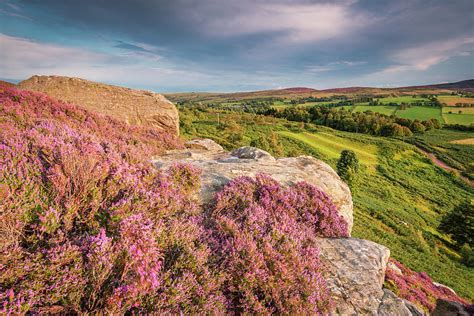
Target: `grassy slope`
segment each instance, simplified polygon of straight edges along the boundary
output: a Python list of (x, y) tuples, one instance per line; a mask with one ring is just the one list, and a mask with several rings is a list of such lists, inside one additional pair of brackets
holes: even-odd
[[(216, 114), (187, 110), (180, 113), (182, 119), (192, 122), (191, 127), (181, 131), (185, 137), (211, 137), (229, 149), (249, 144), (252, 139), (273, 133), (278, 134), (282, 151), (272, 153), (280, 156), (307, 154), (320, 158), (335, 167), (338, 151), (344, 147), (356, 149), (363, 163), (358, 189), (353, 192), (355, 219), (353, 236), (372, 240), (385, 245), (391, 249), (392, 256), (414, 270), (427, 272), (437, 281), (452, 287), (462, 296), (474, 299), (474, 287), (465, 280), (474, 280), (474, 271), (459, 263), (459, 254), (452, 249), (450, 239), (436, 229), (442, 214), (450, 210), (463, 200), (474, 198), (474, 191), (457, 178), (450, 175), (434, 165), (426, 158), (417, 152), (413, 146), (393, 139), (372, 137), (367, 135), (341, 132), (323, 127), (314, 127), (304, 130), (302, 124), (292, 123), (282, 120), (242, 113), (220, 114), (220, 122), (235, 122), (239, 129), (243, 139), (229, 142), (228, 138), (233, 132), (224, 127), (217, 125)], [(376, 167), (368, 168), (364, 165), (375, 163), (372, 155), (376, 155)], [(458, 138), (467, 138), (465, 133)], [(446, 140), (451, 138), (443, 134)]]

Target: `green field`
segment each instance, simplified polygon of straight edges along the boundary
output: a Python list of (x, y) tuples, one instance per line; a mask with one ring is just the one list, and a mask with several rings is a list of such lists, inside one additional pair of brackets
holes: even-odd
[(462, 113), (463, 114), (474, 114), (474, 107), (443, 107), (443, 113), (448, 113), (450, 112), (454, 114), (458, 114), (460, 110)]
[(403, 118), (414, 120), (416, 119), (421, 120), (427, 120), (432, 118), (436, 119), (440, 122), (444, 122), (444, 121), (441, 115), (441, 108), (429, 107), (417, 106), (413, 106), (403, 110), (397, 110), (395, 113), (396, 116)]
[(379, 113), (384, 114), (389, 116), (393, 114), (395, 111), (397, 107), (393, 106), (377, 106), (361, 105), (357, 104), (353, 110), (353, 112), (361, 112), (370, 111)]
[(444, 113), (443, 116), (446, 123), (451, 124), (469, 125), (474, 124), (474, 114), (461, 114), (455, 113), (451, 114), (447, 113)]
[(378, 102), (383, 104), (394, 103), (400, 104), (401, 103), (408, 103), (406, 104), (412, 103), (418, 101), (427, 101), (428, 99), (420, 97), (404, 96), (400, 96), (398, 97), (394, 97), (380, 98), (376, 100), (380, 101)]
[(362, 164), (375, 166), (377, 162), (377, 147), (374, 145), (370, 145), (362, 143), (359, 143), (342, 138), (326, 132), (312, 133), (297, 133), (285, 131), (282, 131), (277, 134), (284, 136), (306, 143), (322, 154), (330, 159), (336, 159), (339, 157), (342, 150), (347, 149), (353, 150), (357, 155)]

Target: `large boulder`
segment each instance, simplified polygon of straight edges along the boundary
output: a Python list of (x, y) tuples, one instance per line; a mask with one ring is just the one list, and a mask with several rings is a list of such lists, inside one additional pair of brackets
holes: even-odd
[(167, 168), (177, 161), (191, 164), (201, 170), (201, 188), (198, 196), (202, 205), (211, 201), (215, 192), (219, 191), (226, 184), (234, 178), (241, 176), (255, 177), (257, 173), (266, 173), (284, 185), (291, 185), (304, 181), (319, 187), (331, 197), (341, 216), (347, 221), (350, 233), (353, 223), (353, 206), (351, 194), (348, 187), (331, 167), (325, 163), (312, 157), (306, 156), (291, 158), (282, 158), (276, 159), (267, 152), (253, 147), (242, 147), (230, 153), (222, 151), (220, 147), (212, 146), (206, 140), (205, 145), (199, 146), (188, 142), (186, 146), (195, 147), (184, 150), (169, 151), (163, 156), (153, 157), (152, 162), (156, 168)]
[(146, 91), (126, 88), (98, 83), (82, 79), (57, 76), (34, 76), (24, 81), (20, 82), (18, 86), (23, 89), (44, 93), (57, 99), (79, 105), (91, 111), (105, 114), (123, 120), (132, 125), (141, 125), (154, 126), (177, 135), (179, 134), (179, 121), (178, 112), (175, 106), (162, 95)]
[(449, 301), (441, 299), (438, 299), (436, 303), (436, 307), (432, 313), (431, 315), (436, 316), (469, 316), (474, 315), (471, 312), (465, 309), (464, 306), (457, 302)]
[(322, 259), (328, 268), (329, 274), (326, 278), (335, 304), (335, 309), (332, 315), (377, 315), (384, 296), (383, 286), (386, 267), (390, 254), (389, 249), (383, 246), (370, 241), (353, 238), (335, 238), (333, 239), (323, 238), (318, 239)]

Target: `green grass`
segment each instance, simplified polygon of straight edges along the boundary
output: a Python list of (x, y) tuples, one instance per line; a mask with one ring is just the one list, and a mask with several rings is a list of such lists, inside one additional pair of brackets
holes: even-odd
[[(205, 137), (214, 139), (227, 149), (231, 149), (250, 144), (253, 139), (266, 138), (271, 145), (268, 149), (275, 156), (287, 156), (310, 155), (326, 162), (335, 168), (339, 154), (342, 149), (353, 149), (362, 163), (358, 183), (352, 191), (354, 204), (354, 237), (372, 240), (390, 248), (392, 256), (413, 270), (426, 272), (436, 281), (452, 287), (460, 295), (474, 300), (474, 285), (466, 280), (474, 280), (474, 270), (460, 263), (460, 255), (454, 248), (450, 238), (436, 229), (442, 216), (462, 201), (474, 199), (474, 191), (458, 178), (433, 165), (430, 160), (418, 152), (414, 146), (395, 139), (337, 131), (328, 128), (245, 113), (227, 112), (220, 112), (220, 124), (217, 124), (217, 112), (185, 109), (180, 111), (181, 133), (186, 138)], [(451, 140), (472, 138), (474, 133), (446, 130), (431, 130), (423, 135), (416, 135), (409, 139), (419, 141), (451, 159), (457, 158), (456, 163), (462, 166), (472, 163), (474, 155), (474, 146), (453, 144)]]
[(395, 106), (373, 106), (365, 105), (367, 106), (361, 105), (356, 105), (356, 106), (353, 110), (353, 112), (364, 112), (370, 110), (370, 111), (379, 113), (387, 115), (391, 115), (395, 112), (396, 108)]
[(452, 124), (469, 125), (474, 124), (474, 114), (452, 114), (444, 113), (443, 116), (447, 124)]
[(430, 107), (418, 106), (413, 106), (403, 110), (397, 110), (395, 113), (396, 116), (403, 118), (415, 120), (415, 119), (422, 120), (427, 120), (432, 118), (436, 119), (440, 122), (444, 122), (444, 121), (441, 115), (441, 108)]
[(401, 103), (407, 103), (409, 104), (418, 101), (426, 101), (429, 99), (418, 97), (413, 98), (412, 96), (400, 96), (398, 97), (393, 97), (381, 98), (377, 99), (379, 102), (383, 104), (394, 103), (400, 104)]
[(377, 147), (373, 145), (368, 145), (363, 143), (359, 143), (339, 137), (327, 132), (309, 133), (297, 133), (285, 131), (281, 131), (277, 134), (303, 142), (312, 147), (323, 155), (330, 159), (338, 159), (342, 150), (347, 149), (353, 150), (357, 155), (361, 163), (372, 166), (375, 166), (377, 162)]

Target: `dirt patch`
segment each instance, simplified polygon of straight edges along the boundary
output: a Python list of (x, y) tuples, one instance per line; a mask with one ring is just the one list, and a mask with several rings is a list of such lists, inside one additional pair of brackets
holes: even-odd
[(450, 143), (466, 145), (474, 145), (474, 138), (467, 138), (465, 139), (455, 140), (450, 142)]

